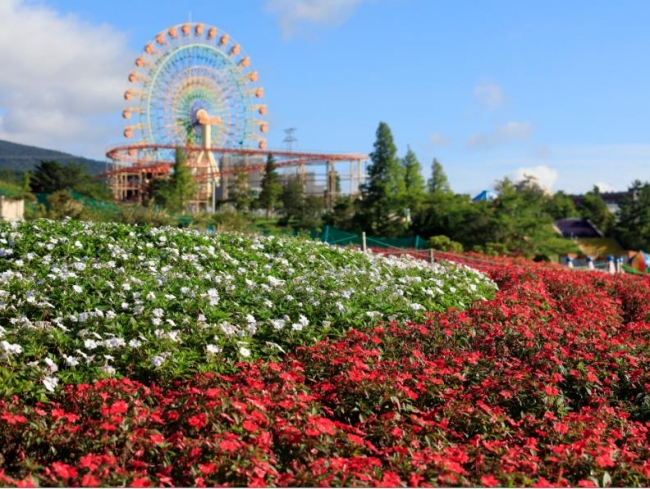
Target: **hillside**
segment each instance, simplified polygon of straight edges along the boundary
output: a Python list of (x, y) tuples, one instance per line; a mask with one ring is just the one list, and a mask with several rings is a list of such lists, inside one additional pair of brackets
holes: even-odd
[(71, 162), (76, 162), (81, 164), (86, 167), (89, 173), (93, 174), (97, 174), (105, 171), (106, 165), (104, 162), (71, 155), (63, 152), (26, 145), (0, 140), (0, 169), (6, 169), (22, 171), (33, 170), (42, 160), (52, 160), (64, 164)]

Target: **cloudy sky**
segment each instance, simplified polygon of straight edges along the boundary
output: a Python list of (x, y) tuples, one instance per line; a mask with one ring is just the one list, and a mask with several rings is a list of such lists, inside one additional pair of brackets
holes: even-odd
[(440, 159), (456, 192), (478, 193), (503, 177), (519, 178), (530, 173), (551, 189), (582, 193), (596, 184), (605, 190), (623, 190), (635, 179), (650, 181), (650, 37), (650, 3), (645, 0), (528, 0), (293, 0), (198, 0), (186, 3), (175, 0), (0, 0), (0, 138), (101, 159), (108, 147), (121, 143), (123, 95), (134, 58), (159, 31), (192, 18), (230, 33), (248, 52), (263, 81), (270, 122), (269, 147), (282, 148), (285, 128), (296, 127), (296, 150), (371, 152), (378, 122), (389, 123), (401, 156), (409, 145), (416, 153), (428, 178), (433, 157)]

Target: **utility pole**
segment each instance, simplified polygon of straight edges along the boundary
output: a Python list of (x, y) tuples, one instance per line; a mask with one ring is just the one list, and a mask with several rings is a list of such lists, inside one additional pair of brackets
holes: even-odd
[(292, 151), (293, 149), (293, 145), (297, 140), (297, 138), (295, 138), (294, 134), (297, 129), (295, 128), (289, 128), (284, 130), (286, 136), (285, 137), (283, 141), (283, 142), (286, 146), (288, 151)]

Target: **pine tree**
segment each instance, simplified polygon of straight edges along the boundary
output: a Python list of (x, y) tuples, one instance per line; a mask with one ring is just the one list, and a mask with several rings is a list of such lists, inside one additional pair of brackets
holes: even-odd
[(258, 200), (260, 207), (266, 209), (267, 219), (275, 208), (281, 197), (283, 190), (280, 180), (280, 176), (277, 172), (273, 155), (269, 153), (267, 159), (264, 174), (261, 183), (261, 191)]
[(425, 197), (424, 180), (421, 174), (421, 166), (415, 154), (409, 147), (403, 160), (405, 187), (405, 193), (404, 200), (407, 207), (412, 211), (419, 209)]
[(363, 199), (360, 211), (369, 231), (387, 237), (400, 235), (404, 230), (402, 201), (405, 191), (404, 170), (396, 155), (397, 151), (390, 128), (386, 123), (381, 122), (376, 132), (376, 140), (374, 144), (374, 150), (370, 156), (372, 164), (367, 168), (368, 180), (362, 190)]
[(282, 213), (284, 217), (282, 224), (287, 225), (292, 218), (300, 220), (304, 210), (305, 199), (303, 186), (299, 179), (293, 176), (287, 183), (283, 190), (282, 197)]
[(189, 203), (196, 195), (198, 188), (195, 180), (187, 164), (187, 155), (185, 150), (177, 146), (175, 154), (175, 161), (172, 174), (170, 180), (170, 184), (172, 195), (171, 202), (174, 211), (185, 212)]
[(650, 183), (635, 180), (630, 188), (631, 196), (626, 198), (619, 204), (619, 208), (617, 213), (618, 221), (615, 226), (614, 231), (615, 236), (623, 247), (630, 250), (637, 250), (650, 251)]
[(451, 193), (451, 189), (447, 177), (441, 164), (435, 157), (432, 163), (432, 175), (428, 182), (428, 188), (429, 194), (440, 193)]
[(578, 210), (581, 216), (582, 217), (588, 219), (601, 231), (606, 235), (607, 235), (614, 222), (614, 215), (610, 212), (600, 194), (600, 189), (595, 185), (592, 190), (586, 193), (583, 197)]
[(243, 166), (239, 166), (235, 171), (233, 180), (229, 188), (229, 193), (230, 199), (237, 210), (242, 211), (248, 211), (251, 203), (248, 175)]

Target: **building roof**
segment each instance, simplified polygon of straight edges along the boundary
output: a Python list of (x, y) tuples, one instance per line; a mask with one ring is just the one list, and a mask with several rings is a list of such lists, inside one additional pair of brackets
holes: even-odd
[(567, 218), (563, 219), (555, 220), (555, 226), (561, 235), (568, 238), (603, 238), (603, 234), (590, 220), (581, 218)]
[(619, 256), (625, 253), (624, 251), (614, 238), (577, 238), (575, 241), (578, 246), (584, 255), (597, 259), (598, 258), (602, 259), (608, 256)]
[(493, 191), (488, 190), (484, 190), (471, 200), (475, 202), (480, 201), (491, 201), (497, 198), (497, 193)]

